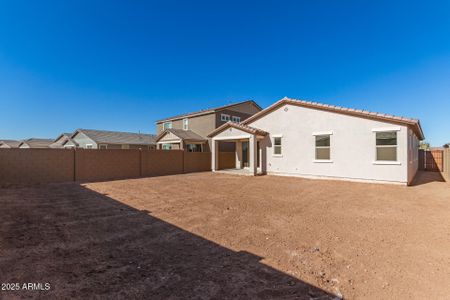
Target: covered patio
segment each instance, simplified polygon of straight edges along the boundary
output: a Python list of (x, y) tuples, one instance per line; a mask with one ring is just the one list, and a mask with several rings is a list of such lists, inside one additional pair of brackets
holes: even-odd
[(208, 152), (208, 144), (206, 139), (194, 132), (190, 130), (172, 129), (165, 129), (156, 139), (157, 149), (168, 150), (184, 150), (190, 152)]
[[(208, 136), (212, 141), (212, 170), (215, 172), (223, 172), (241, 175), (252, 175), (254, 176), (264, 174), (266, 173), (266, 167), (265, 162), (266, 153), (265, 148), (262, 147), (260, 142), (266, 138), (267, 132), (248, 126), (231, 122), (228, 122), (218, 128), (209, 135)], [(226, 169), (224, 170), (219, 168), (220, 163), (219, 146), (221, 142), (231, 142), (235, 143), (235, 168)]]

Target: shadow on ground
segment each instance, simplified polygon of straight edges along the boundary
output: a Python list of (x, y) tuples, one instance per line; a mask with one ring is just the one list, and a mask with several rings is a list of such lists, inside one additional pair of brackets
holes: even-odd
[(411, 186), (417, 186), (434, 182), (446, 182), (445, 178), (443, 177), (442, 173), (438, 172), (426, 171), (418, 171), (412, 183), (411, 182)]
[(233, 251), (154, 217), (149, 212), (137, 210), (118, 201), (74, 183), (45, 185), (32, 187), (0, 189), (0, 282), (51, 283), (50, 291), (20, 291), (0, 292), (0, 296), (13, 297), (91, 298), (96, 296), (102, 298), (201, 299), (272, 298), (293, 299), (331, 299), (335, 296), (296, 278), (260, 263), (262, 258), (244, 251)]

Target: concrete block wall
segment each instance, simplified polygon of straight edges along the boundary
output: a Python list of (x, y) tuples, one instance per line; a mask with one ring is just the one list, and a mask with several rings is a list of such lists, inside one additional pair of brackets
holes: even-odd
[(106, 150), (86, 149), (80, 149), (78, 150), (70, 150), (75, 152), (75, 159), (76, 163), (75, 176), (75, 181), (104, 181), (117, 179), (136, 178), (140, 177), (140, 150), (130, 150), (110, 149)]
[(142, 151), (142, 177), (161, 176), (168, 175), (179, 174), (183, 173), (183, 161), (184, 151), (180, 150), (158, 150), (154, 151), (151, 150), (147, 151)]
[(74, 180), (74, 152), (69, 150), (53, 149), (0, 149), (0, 184), (6, 184), (10, 183), (17, 184), (47, 183), (52, 182), (65, 182)]
[(211, 153), (209, 152), (184, 152), (184, 172), (187, 173), (198, 172), (207, 171), (211, 171)]
[(126, 150), (112, 149), (103, 150), (73, 149), (0, 149), (0, 185), (15, 184), (28, 184), (77, 181), (85, 182), (157, 176), (178, 174), (211, 170), (211, 153), (191, 153), (178, 150), (146, 150), (130, 149)]
[(444, 151), (444, 158), (443, 156), (444, 164), (444, 174), (448, 177), (446, 178), (450, 180), (450, 148), (446, 148)]

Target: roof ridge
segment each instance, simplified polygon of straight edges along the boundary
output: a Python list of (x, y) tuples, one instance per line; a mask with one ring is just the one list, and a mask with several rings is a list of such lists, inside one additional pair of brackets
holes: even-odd
[(377, 116), (381, 116), (385, 117), (394, 118), (405, 120), (409, 120), (417, 122), (420, 119), (410, 117), (400, 116), (395, 115), (391, 114), (377, 112), (363, 109), (352, 108), (341, 106), (316, 102), (311, 101), (307, 100), (293, 98), (285, 97), (280, 100), (282, 100), (298, 101), (307, 104), (317, 105), (320, 106), (336, 109), (344, 111), (349, 111), (360, 112), (369, 114)]
[[(142, 135), (147, 135), (156, 136), (155, 134), (149, 133), (136, 132), (124, 131), (119, 131), (107, 130), (89, 129), (84, 128), (80, 128), (76, 130), (75, 131), (75, 132), (80, 131), (89, 131), (102, 132), (119, 133), (133, 134)], [(73, 134), (73, 133), (71, 134), (72, 136)]]

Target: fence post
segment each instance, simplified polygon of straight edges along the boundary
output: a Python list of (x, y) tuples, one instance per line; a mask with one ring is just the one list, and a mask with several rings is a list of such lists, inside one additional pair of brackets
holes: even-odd
[(143, 149), (139, 148), (139, 177), (143, 177), (143, 171), (142, 173), (143, 168), (142, 164), (143, 164), (142, 154), (142, 150)]
[(444, 151), (443, 159), (444, 165), (444, 173), (447, 178), (450, 179), (450, 148), (445, 148)]
[(72, 151), (73, 151), (73, 180), (74, 182), (78, 181), (76, 179), (76, 165), (77, 167), (76, 160), (76, 148), (74, 147)]
[(182, 159), (182, 174), (186, 173), (185, 172), (185, 165), (186, 155), (186, 151), (182, 150), (183, 151), (182, 154), (183, 154)]

